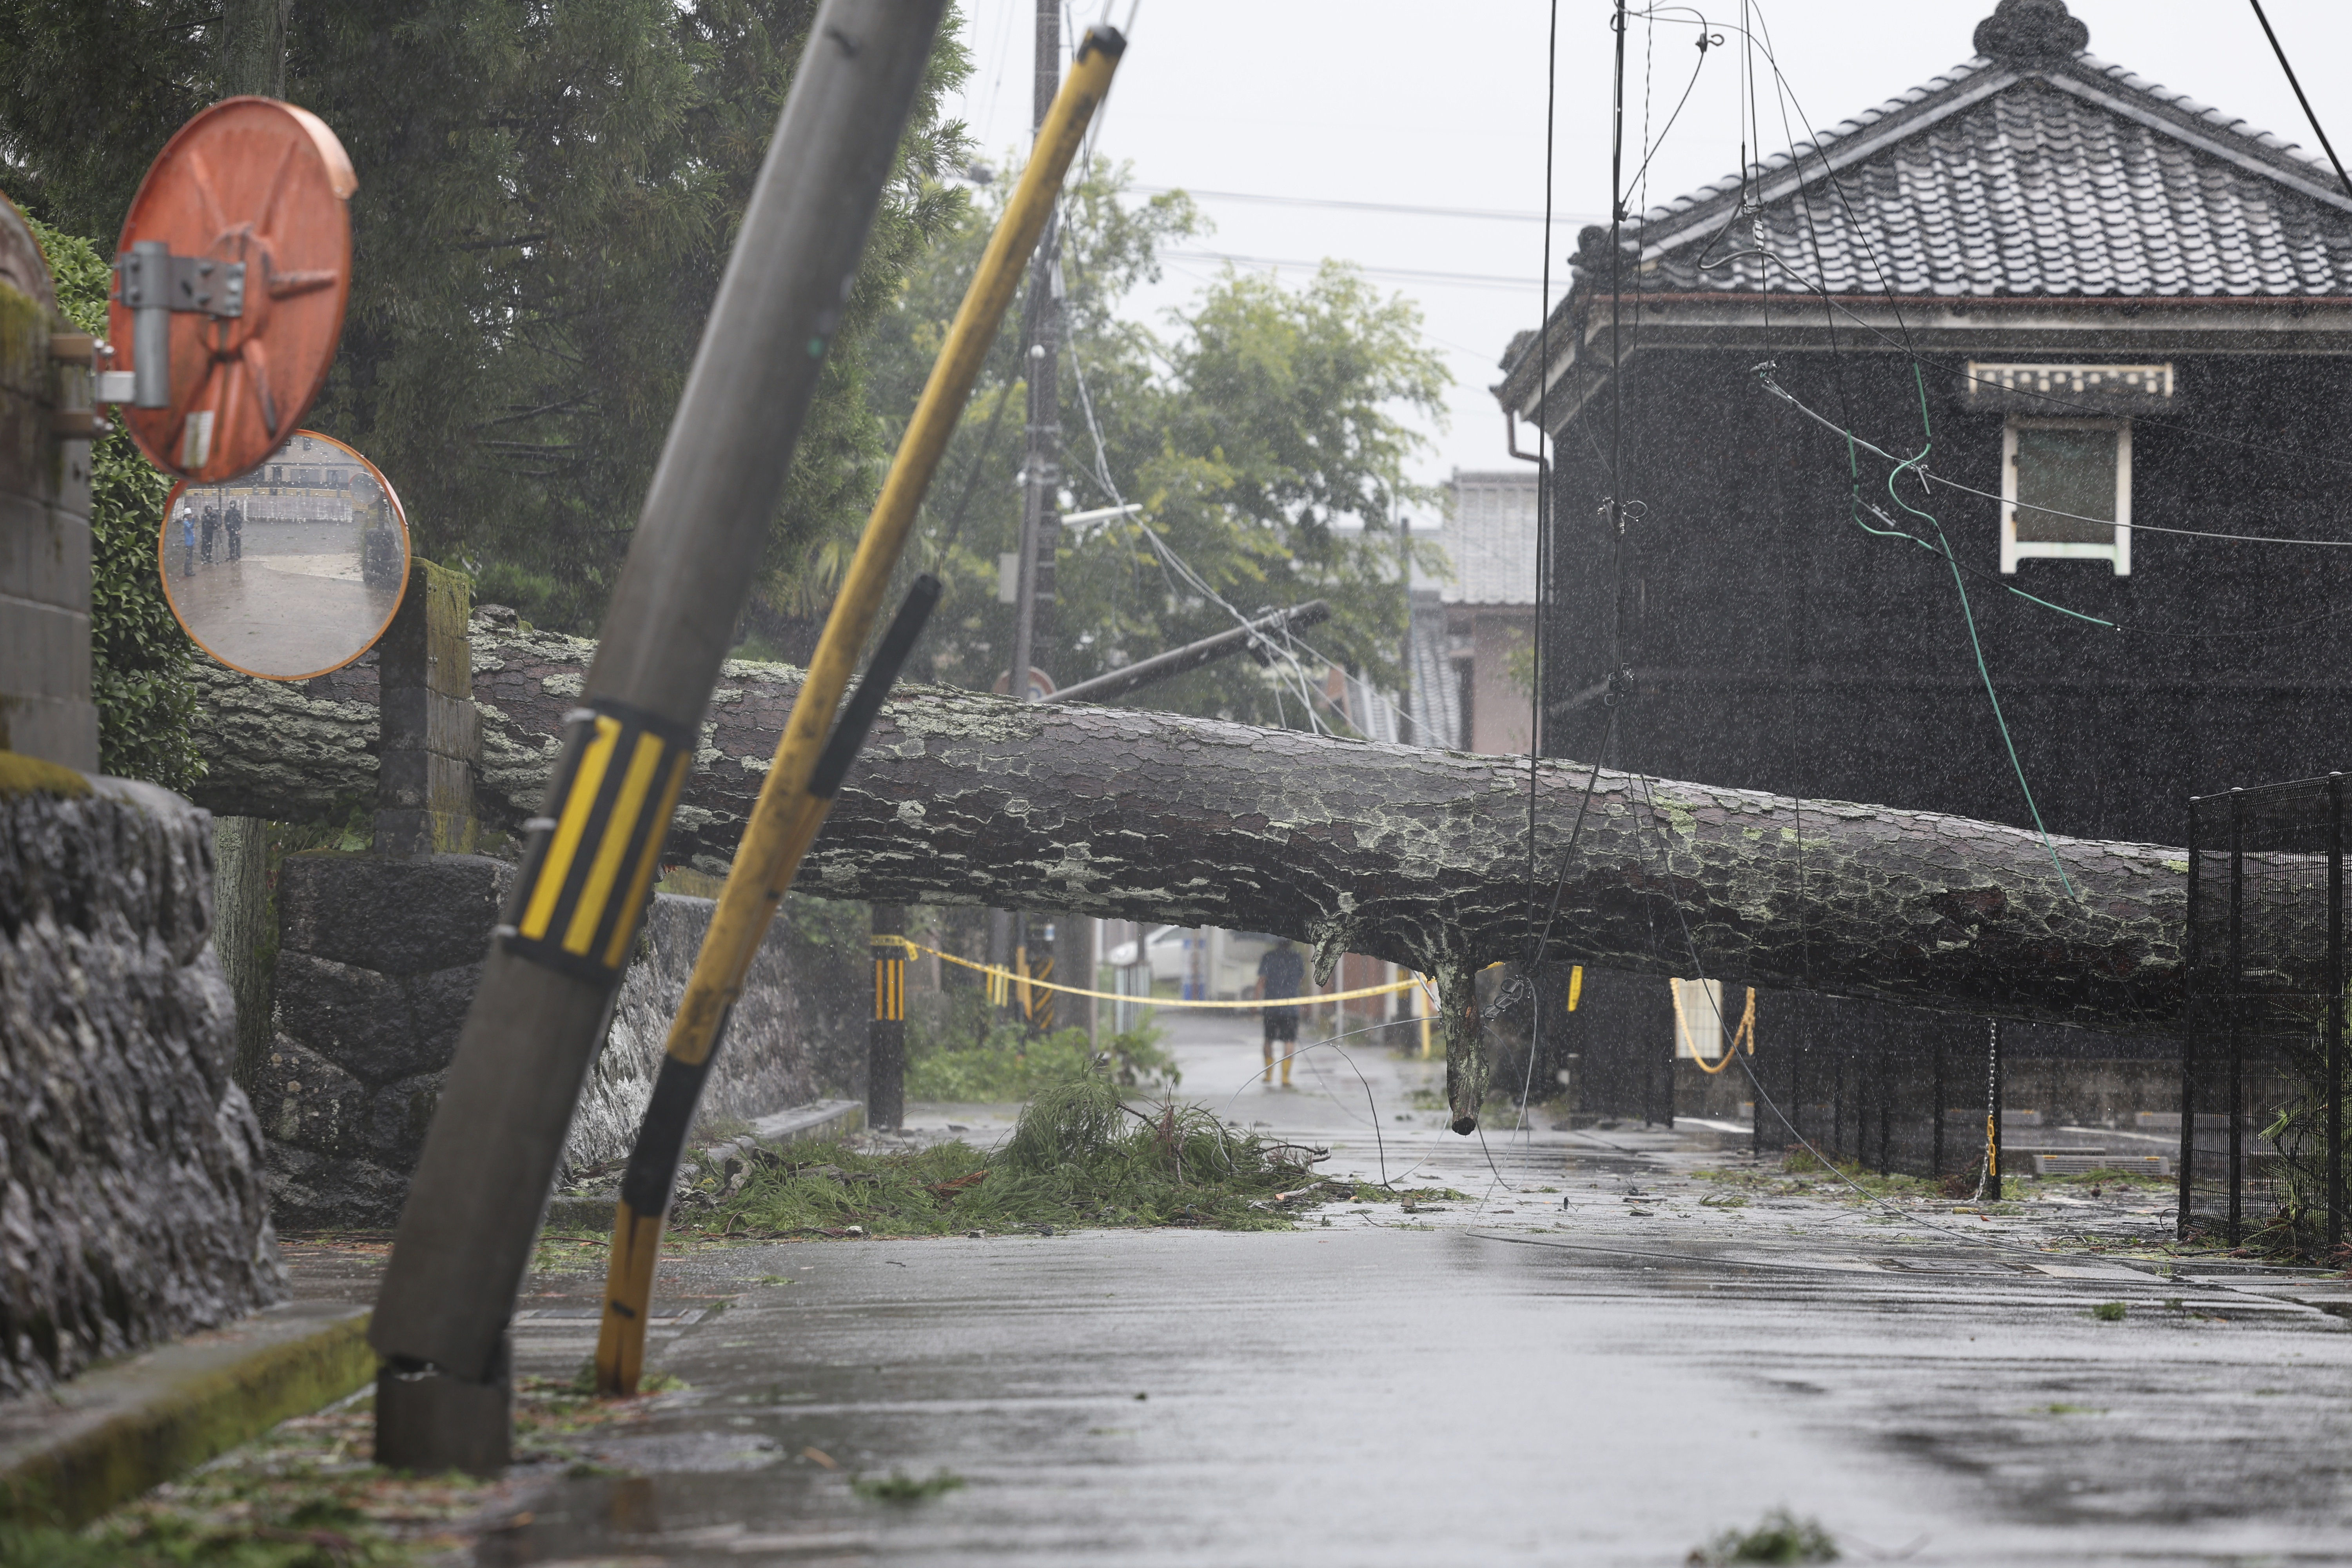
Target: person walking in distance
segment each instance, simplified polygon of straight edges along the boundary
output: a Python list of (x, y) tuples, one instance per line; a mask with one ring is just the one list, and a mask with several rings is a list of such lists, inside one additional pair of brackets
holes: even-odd
[(241, 538), (244, 520), (239, 506), (232, 500), (225, 510), (224, 521), (226, 535), (227, 560), (236, 562), (241, 560)]
[[(1277, 938), (1274, 946), (1259, 959), (1257, 994), (1259, 1000), (1268, 1003), (1298, 996), (1304, 991), (1305, 957), (1287, 938)], [(1295, 1005), (1266, 1005), (1262, 1007), (1264, 1036), (1264, 1083), (1272, 1086), (1278, 1041), (1286, 1047), (1296, 1047), (1300, 1009)], [(1281, 1080), (1284, 1087), (1291, 1085), (1293, 1048), (1281, 1051)]]
[(213, 563), (215, 539), (221, 520), (217, 506), (207, 505), (203, 511), (201, 528), (201, 560), (207, 564)]
[(195, 515), (193, 506), (184, 503), (177, 516), (179, 537), (182, 552), (181, 574), (184, 576), (192, 572), (195, 558), (196, 539), (195, 534)]

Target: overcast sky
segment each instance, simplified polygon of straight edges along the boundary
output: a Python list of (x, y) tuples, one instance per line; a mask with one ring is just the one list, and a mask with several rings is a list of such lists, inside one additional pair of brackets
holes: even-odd
[[(1099, 144), (1105, 156), (1131, 161), (1137, 184), (1213, 193), (1535, 215), (1544, 206), (1546, 0), (1071, 0), (1080, 22), (1133, 17), (1132, 44), (1108, 100)], [(1217, 231), (1172, 256), (1165, 286), (1136, 302), (1149, 312), (1177, 303), (1223, 265), (1202, 252), (1283, 263), (1296, 275), (1327, 256), (1361, 264), (1379, 283), (1416, 300), (1455, 380), (1448, 428), (1430, 428), (1419, 477), (1438, 479), (1453, 469), (1507, 468), (1501, 416), (1487, 390), (1510, 334), (1539, 321), (1543, 225), (1538, 220), (1352, 211), (1201, 195)], [(1994, 0), (1779, 0), (1745, 8), (1759, 37), (1769, 33), (1798, 128), (1833, 125), (1970, 58), (1972, 31)], [(2091, 53), (2308, 147), (2317, 144), (2243, 0), (2070, 0), (2091, 31)], [(1559, 0), (1553, 273), (1556, 298), (1579, 226), (1601, 219), (1609, 203), (1610, 0)], [(992, 154), (1029, 141), (1034, 0), (962, 0), (977, 68), (957, 112)], [(1712, 51), (1679, 121), (1656, 146), (1645, 184), (1653, 205), (1733, 172), (1738, 164), (1739, 58)], [(2352, 156), (2352, 5), (2344, 0), (2264, 0), (2337, 151)], [(1645, 48), (1654, 137), (1693, 76), (1696, 28), (1681, 9), (1629, 32), (1628, 138), (1638, 153)], [(1759, 57), (1760, 113), (1772, 151), (1786, 146), (1769, 72)], [(1744, 7), (1714, 0), (1706, 15), (1736, 29)]]

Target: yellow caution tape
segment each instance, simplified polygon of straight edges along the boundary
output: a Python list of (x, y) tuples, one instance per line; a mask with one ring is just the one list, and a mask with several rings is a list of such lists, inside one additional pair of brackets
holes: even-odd
[[(991, 1001), (1001, 1001), (1012, 985), (1024, 984), (1032, 989), (1154, 1006), (1209, 1009), (1256, 1009), (1272, 1006), (1306, 1006), (1392, 994), (1423, 983), (1413, 976), (1386, 984), (1338, 993), (1317, 993), (1287, 997), (1228, 1001), (1166, 999), (1142, 994), (1113, 993), (1066, 985), (1019, 976), (1008, 967), (976, 963), (901, 937), (895, 939), (911, 953), (925, 953), (986, 975)], [(877, 947), (891, 939), (877, 934), (871, 940)]]
[(1744, 1015), (1728, 1046), (1713, 1065), (1699, 1052), (1686, 1016), (1680, 985), (1670, 983), (1679, 1037), (1692, 1045), (1692, 1058), (1703, 1072), (1713, 1076), (1727, 1070), (1744, 1045), (1748, 1055), (1754, 1055), (1756, 1023), (1756, 988), (1748, 986)]

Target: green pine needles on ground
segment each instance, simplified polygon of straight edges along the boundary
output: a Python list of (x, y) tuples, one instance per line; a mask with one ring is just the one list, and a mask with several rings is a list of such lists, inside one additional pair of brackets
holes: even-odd
[(1798, 1518), (1784, 1509), (1771, 1510), (1752, 1531), (1725, 1531), (1706, 1546), (1693, 1550), (1686, 1561), (1693, 1565), (1722, 1565), (1744, 1563), (1797, 1564), (1835, 1562), (1842, 1556), (1833, 1538), (1816, 1520)]
[(1354, 1189), (1337, 1186), (1308, 1191), (1315, 1152), (1237, 1131), (1198, 1105), (1130, 1106), (1106, 1073), (1087, 1070), (1047, 1088), (1026, 1105), (1013, 1133), (993, 1152), (954, 1141), (916, 1152), (863, 1155), (842, 1144), (803, 1145), (786, 1152), (730, 1146), (701, 1156), (701, 1173), (680, 1200), (676, 1223), (681, 1230), (735, 1237), (845, 1234), (854, 1226), (869, 1237), (1103, 1226), (1197, 1226), (1228, 1229), (1282, 1228), (1322, 1194), (1345, 1197)]
[[(976, 1042), (960, 1044), (947, 1032), (930, 1032), (911, 1040), (905, 1091), (908, 1100), (929, 1103), (991, 1103), (1025, 1100), (1043, 1090), (1088, 1073), (1095, 1057), (1085, 1030), (1076, 1027), (1040, 1033), (1013, 1023), (992, 1022)], [(1173, 1087), (1181, 1080), (1172, 1060), (1159, 1044), (1162, 1032), (1149, 1023), (1136, 1029), (1107, 1036), (1100, 1052), (1115, 1081), (1125, 1087)]]

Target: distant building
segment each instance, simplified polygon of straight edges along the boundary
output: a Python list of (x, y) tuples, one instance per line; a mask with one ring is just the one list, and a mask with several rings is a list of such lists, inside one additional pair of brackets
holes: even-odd
[(1412, 589), (1410, 664), (1416, 743), (1483, 752), (1523, 753), (1529, 749), (1538, 482), (1533, 467), (1510, 472), (1455, 471), (1448, 486), (1447, 514), (1438, 537), (1449, 567), (1448, 575), (1417, 575)]
[(382, 489), (366, 466), (355, 454), (333, 441), (307, 435), (293, 436), (261, 466), (224, 484), (190, 489), (191, 500), (202, 496), (206, 503), (223, 507), (234, 499), (247, 521), (344, 521), (382, 500)]

